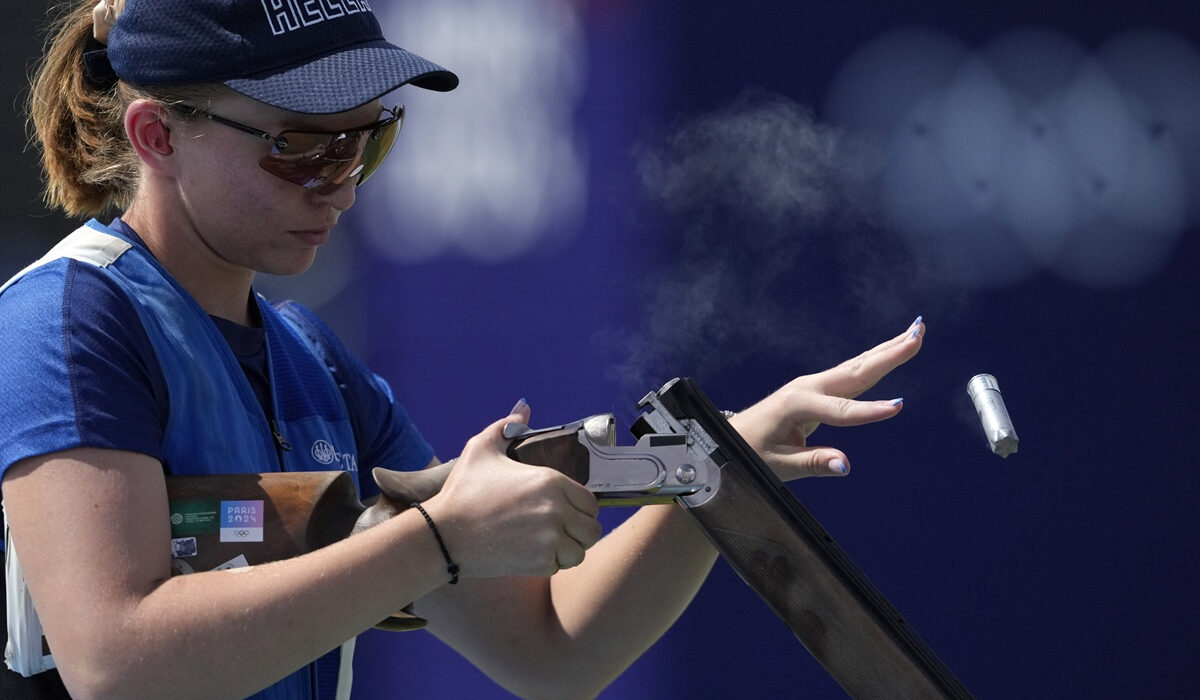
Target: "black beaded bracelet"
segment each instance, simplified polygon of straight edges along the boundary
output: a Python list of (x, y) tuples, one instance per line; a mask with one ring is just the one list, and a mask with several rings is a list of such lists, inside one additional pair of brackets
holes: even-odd
[(418, 510), (424, 518), (435, 538), (447, 564), (447, 571), (450, 576), (449, 584), (453, 585), (458, 583), (459, 579), (459, 566), (453, 562), (436, 525), (433, 520), (419, 502), (415, 502), (411, 505)]

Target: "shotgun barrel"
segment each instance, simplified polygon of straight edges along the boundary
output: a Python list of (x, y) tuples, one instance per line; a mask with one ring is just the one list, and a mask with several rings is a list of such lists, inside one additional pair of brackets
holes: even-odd
[(690, 379), (675, 379), (641, 401), (646, 411), (632, 427), (636, 436), (644, 433), (683, 432), (720, 467), (719, 487), (710, 493), (679, 498), (728, 563), (792, 631), (814, 657), (853, 699), (970, 699), (971, 695), (807, 510), (797, 500)]

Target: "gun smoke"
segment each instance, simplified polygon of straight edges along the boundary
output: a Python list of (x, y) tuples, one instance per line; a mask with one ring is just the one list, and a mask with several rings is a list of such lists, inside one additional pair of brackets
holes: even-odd
[(627, 393), (644, 393), (648, 386), (680, 373), (698, 377), (748, 362), (794, 358), (804, 362), (832, 362), (842, 348), (833, 346), (845, 325), (860, 322), (865, 314), (901, 317), (908, 312), (892, 309), (894, 296), (881, 270), (894, 250), (872, 236), (864, 185), (879, 168), (879, 156), (843, 131), (819, 123), (809, 109), (775, 94), (749, 90), (727, 107), (683, 123), (657, 147), (642, 149), (638, 156), (638, 174), (648, 203), (663, 214), (668, 258), (659, 264), (660, 276), (643, 292), (645, 316), (637, 338), (607, 338), (625, 359), (611, 371)]

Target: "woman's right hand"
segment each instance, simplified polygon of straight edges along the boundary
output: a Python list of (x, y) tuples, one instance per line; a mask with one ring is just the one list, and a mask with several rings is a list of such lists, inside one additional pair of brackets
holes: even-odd
[(580, 484), (552, 468), (522, 464), (506, 456), (507, 441), (502, 434), (506, 423), (529, 423), (529, 407), (521, 401), (509, 416), (496, 422), (469, 440), (440, 493), (423, 504), (436, 525), (463, 577), (528, 576), (549, 576), (560, 570), (581, 564), (586, 551), (598, 541), (603, 531), (597, 519), (599, 505), (594, 495)]

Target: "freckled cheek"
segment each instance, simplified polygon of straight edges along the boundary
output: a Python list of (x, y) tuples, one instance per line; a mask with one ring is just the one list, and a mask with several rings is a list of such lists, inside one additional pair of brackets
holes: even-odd
[(268, 187), (259, 188), (252, 197), (243, 200), (243, 205), (250, 208), (260, 225), (276, 228), (288, 228), (295, 225), (298, 220), (304, 220), (296, 214), (309, 208), (305, 200), (307, 191), (296, 185), (269, 175), (266, 176), (272, 180)]
[(223, 228), (245, 228), (253, 231), (270, 230), (291, 220), (296, 209), (304, 206), (304, 189), (264, 171), (258, 163), (263, 154), (258, 150), (245, 148), (243, 144), (231, 144), (210, 139), (202, 150), (189, 154), (194, 160), (184, 175), (182, 186), (192, 204), (204, 210), (199, 217), (216, 223)]
[(291, 207), (296, 206), (288, 203), (303, 193), (301, 189), (262, 170), (253, 164), (254, 172), (249, 173), (240, 178), (231, 178), (226, 188), (227, 212), (229, 216), (246, 217), (246, 223), (258, 226), (269, 226)]
[(232, 214), (246, 196), (247, 191), (253, 188), (258, 178), (252, 170), (258, 170), (257, 163), (237, 154), (222, 151), (214, 148), (205, 153), (202, 158), (194, 161), (181, 175), (180, 185), (184, 195), (198, 205), (216, 210), (209, 213), (220, 214)]

